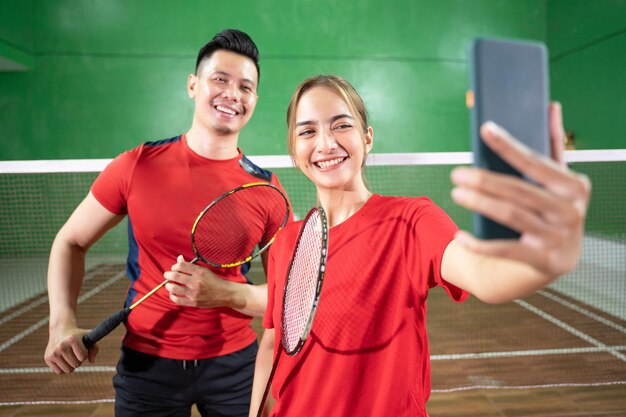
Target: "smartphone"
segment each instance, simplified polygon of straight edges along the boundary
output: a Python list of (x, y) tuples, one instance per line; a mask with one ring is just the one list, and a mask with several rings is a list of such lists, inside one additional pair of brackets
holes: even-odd
[[(470, 87), (468, 94), (468, 107), (470, 108), (472, 145), (475, 166), (507, 174), (521, 177), (520, 173), (503, 160), (486, 146), (480, 136), (480, 126), (487, 121), (492, 121), (503, 127), (516, 138), (530, 148), (543, 155), (550, 155), (549, 124), (549, 96), (547, 50), (543, 43), (501, 39), (480, 38), (472, 41), (469, 49)], [(482, 239), (504, 239), (519, 238), (519, 233), (475, 212), (473, 218), (474, 235)]]

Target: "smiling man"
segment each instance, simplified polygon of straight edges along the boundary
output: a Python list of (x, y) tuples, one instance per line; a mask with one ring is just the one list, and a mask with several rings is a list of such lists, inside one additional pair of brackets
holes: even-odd
[(129, 250), (127, 272), (131, 281), (125, 302), (127, 307), (168, 277), (184, 275), (185, 286), (171, 282), (136, 309), (128, 317), (121, 355), (113, 382), (116, 392), (116, 416), (189, 416), (191, 405), (196, 404), (202, 416), (247, 416), (257, 345), (255, 332), (251, 327), (251, 316), (261, 316), (267, 305), (266, 287), (249, 285), (240, 268), (209, 269), (184, 261), (193, 258), (190, 233), (195, 218), (207, 204), (222, 193), (245, 183), (264, 181), (280, 186), (275, 175), (252, 164), (238, 149), (239, 134), (249, 121), (256, 107), (259, 78), (258, 51), (253, 41), (243, 32), (230, 29), (218, 34), (198, 52), (195, 73), (188, 75), (187, 92), (195, 103), (192, 124), (187, 132), (172, 138), (143, 144), (116, 157), (96, 179), (89, 193), (58, 233), (51, 250), (48, 277), (50, 308), (50, 338), (45, 354), (46, 362), (55, 373), (71, 373), (87, 359), (93, 363), (98, 351), (97, 345), (87, 350), (81, 340), (86, 331), (78, 327), (76, 305), (83, 279), (85, 253), (102, 235), (125, 217), (129, 216)]

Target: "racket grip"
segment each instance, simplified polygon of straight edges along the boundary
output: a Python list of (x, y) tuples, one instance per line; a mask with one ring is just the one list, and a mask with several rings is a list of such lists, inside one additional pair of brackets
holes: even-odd
[(96, 343), (115, 329), (127, 318), (131, 311), (129, 307), (128, 307), (115, 313), (85, 334), (82, 339), (83, 343), (87, 349), (91, 348)]

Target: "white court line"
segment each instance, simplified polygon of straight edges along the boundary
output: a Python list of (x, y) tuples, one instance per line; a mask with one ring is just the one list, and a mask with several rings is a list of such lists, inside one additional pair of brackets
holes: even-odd
[[(15, 374), (48, 374), (53, 373), (51, 369), (47, 367), (33, 367), (31, 368), (4, 368), (0, 369), (0, 375)], [(75, 369), (73, 373), (98, 373), (115, 372), (116, 368), (113, 366), (82, 366)]]
[(626, 351), (626, 345), (621, 346), (591, 347), (572, 348), (550, 349), (525, 350), (521, 351), (490, 352), (474, 353), (435, 355), (431, 355), (431, 360), (456, 360), (479, 359), (485, 359), (511, 357), (537, 356), (550, 355), (578, 354), (583, 353), (590, 353), (614, 351)]
[[(49, 322), (49, 317), (47, 317), (32, 325), (20, 333), (0, 345), (0, 352), (4, 351), (9, 347), (38, 329), (44, 325)], [(89, 291), (78, 298), (78, 305), (84, 301), (112, 284), (121, 278), (126, 276), (126, 271), (119, 273), (113, 277)]]
[(28, 401), (6, 402), (0, 402), (0, 406), (6, 406), (29, 405), (76, 405), (85, 404), (108, 403), (113, 403), (116, 401), (113, 399), (98, 399), (96, 400), (86, 400), (64, 401)]
[[(573, 387), (593, 387), (600, 386), (625, 385), (626, 382), (618, 382), (596, 383), (580, 384), (574, 383), (533, 385), (517, 386), (478, 385), (474, 386), (463, 387), (447, 389), (432, 389), (431, 393), (446, 393), (484, 389), (508, 389), (539, 389), (550, 388)], [(114, 403), (114, 399), (98, 399), (96, 400), (57, 401), (28, 401), (6, 402), (0, 402), (0, 406), (34, 405), (74, 405), (83, 404), (106, 403)]]
[(7, 340), (7, 341), (0, 345), (0, 353), (6, 349), (25, 337), (29, 335), (44, 325), (49, 322), (49, 317), (47, 317), (32, 325), (20, 333), (13, 337)]
[(475, 390), (484, 389), (541, 389), (549, 388), (572, 387), (594, 387), (599, 386), (622, 385), (626, 385), (626, 381), (619, 381), (615, 382), (582, 383), (547, 384), (518, 386), (496, 385), (475, 385), (464, 387), (445, 389), (432, 389), (431, 393), (449, 393), (454, 392)]
[(588, 310), (570, 302), (556, 295), (547, 292), (541, 289), (538, 293), (547, 298), (555, 302), (571, 309), (577, 312), (601, 323), (616, 330), (626, 334), (626, 327), (620, 325), (612, 321), (598, 315)]
[(0, 325), (2, 325), (13, 319), (18, 317), (33, 309), (46, 302), (48, 299), (47, 295), (44, 295), (39, 298), (33, 301), (29, 304), (4, 317), (0, 321)]
[(599, 348), (605, 349), (606, 352), (614, 356), (620, 360), (626, 363), (626, 356), (614, 348), (609, 346), (586, 334), (558, 319), (522, 300), (514, 300), (514, 302), (534, 313), (540, 317), (554, 324), (564, 330)]
[[(21, 308), (1, 319), (0, 320), (0, 326), (11, 320), (22, 315), (31, 310), (35, 308), (48, 300), (47, 294), (44, 294), (39, 298), (33, 301), (29, 304)], [(96, 268), (85, 275), (84, 280), (87, 281), (92, 278), (96, 273)]]
[(104, 289), (111, 285), (118, 280), (126, 276), (126, 270), (117, 274), (113, 277), (94, 288), (86, 293), (82, 295), (78, 298), (78, 305), (92, 296), (100, 292)]
[[(431, 393), (448, 393), (466, 391), (485, 389), (491, 389), (495, 390), (502, 389), (510, 390), (515, 389), (542, 389), (551, 388), (574, 387), (594, 387), (618, 385), (626, 385), (624, 381), (616, 382), (582, 383), (543, 384), (539, 385), (509, 386), (491, 385), (477, 385), (446, 389), (432, 389)], [(52, 401), (27, 401), (5, 402), (0, 402), (0, 406), (35, 405), (76, 405), (83, 404), (106, 403), (114, 403), (114, 399), (104, 398), (106, 399), (88, 400)]]

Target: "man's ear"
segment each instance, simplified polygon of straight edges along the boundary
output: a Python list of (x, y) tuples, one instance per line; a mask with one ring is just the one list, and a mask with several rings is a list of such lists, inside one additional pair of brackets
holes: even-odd
[(187, 82), (187, 90), (189, 98), (193, 99), (195, 98), (196, 90), (198, 83), (198, 77), (194, 74), (189, 74)]

